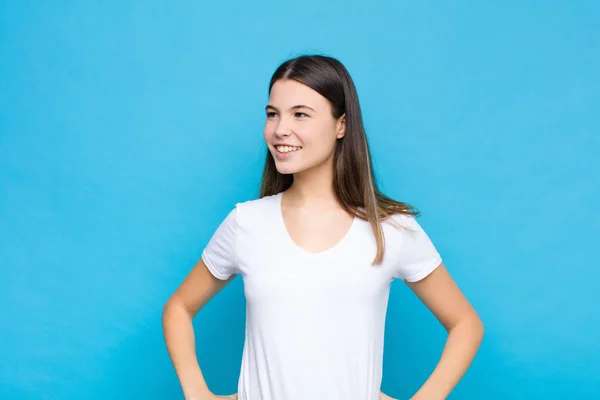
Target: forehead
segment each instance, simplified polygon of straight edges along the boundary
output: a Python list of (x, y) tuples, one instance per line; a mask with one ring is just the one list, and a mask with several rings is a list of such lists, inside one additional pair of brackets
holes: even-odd
[(311, 88), (297, 81), (289, 79), (276, 81), (271, 89), (269, 100), (269, 104), (279, 108), (288, 108), (302, 104), (316, 109), (318, 108), (329, 107), (329, 103), (327, 99)]

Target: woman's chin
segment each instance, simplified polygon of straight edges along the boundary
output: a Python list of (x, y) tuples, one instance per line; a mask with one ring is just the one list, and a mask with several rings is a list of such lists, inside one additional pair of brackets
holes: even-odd
[(290, 166), (284, 166), (276, 165), (277, 171), (281, 174), (287, 175), (296, 173), (297, 172), (297, 168), (293, 168)]

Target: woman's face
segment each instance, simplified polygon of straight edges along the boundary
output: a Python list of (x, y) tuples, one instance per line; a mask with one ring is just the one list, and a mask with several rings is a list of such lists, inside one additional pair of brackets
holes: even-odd
[(331, 105), (328, 100), (312, 89), (298, 81), (285, 79), (277, 81), (272, 87), (266, 111), (266, 121), (264, 129), (264, 137), (270, 152), (274, 159), (277, 170), (282, 174), (295, 174), (323, 164), (332, 161), (337, 139), (343, 137), (345, 133), (345, 122), (344, 115), (336, 120), (332, 115)]

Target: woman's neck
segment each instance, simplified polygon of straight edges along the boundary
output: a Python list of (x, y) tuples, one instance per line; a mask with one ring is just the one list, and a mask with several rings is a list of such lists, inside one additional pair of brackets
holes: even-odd
[(294, 174), (294, 180), (291, 187), (286, 192), (286, 199), (289, 204), (298, 207), (320, 209), (339, 208), (339, 204), (333, 188), (333, 165), (324, 165)]

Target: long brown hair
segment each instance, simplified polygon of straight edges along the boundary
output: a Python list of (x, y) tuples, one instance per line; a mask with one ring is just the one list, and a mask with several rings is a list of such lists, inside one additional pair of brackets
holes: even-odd
[[(269, 94), (274, 83), (281, 79), (293, 79), (313, 89), (327, 99), (331, 104), (333, 117), (337, 119), (345, 113), (346, 123), (346, 135), (337, 141), (334, 156), (334, 165), (333, 184), (336, 197), (346, 211), (353, 215), (370, 223), (376, 240), (377, 252), (373, 264), (380, 264), (383, 258), (385, 245), (381, 222), (393, 214), (408, 214), (416, 217), (420, 213), (413, 206), (391, 199), (380, 192), (375, 181), (369, 147), (363, 123), (361, 110), (356, 89), (350, 74), (341, 62), (334, 58), (321, 55), (304, 55), (286, 61), (279, 66), (270, 80)], [(293, 181), (293, 174), (281, 174), (277, 171), (273, 157), (267, 149), (260, 192), (260, 197), (275, 195), (288, 189)]]

